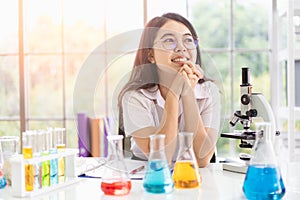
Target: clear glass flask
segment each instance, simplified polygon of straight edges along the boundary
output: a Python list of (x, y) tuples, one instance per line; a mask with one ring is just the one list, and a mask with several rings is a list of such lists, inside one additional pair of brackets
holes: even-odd
[(255, 144), (253, 148), (253, 156), (250, 161), (248, 168), (243, 185), (243, 191), (245, 195), (249, 199), (281, 199), (284, 195), (286, 190), (284, 185), (279, 167), (277, 163), (272, 141), (271, 142), (272, 134), (276, 134), (271, 132), (271, 124), (266, 122), (256, 123), (256, 139)]
[(174, 169), (172, 177), (174, 181), (175, 187), (176, 188), (180, 189), (189, 188), (195, 188), (200, 186), (202, 182), (202, 178), (199, 169), (197, 161), (195, 157), (194, 151), (193, 148), (193, 133), (191, 132), (180, 132), (179, 135), (179, 150)]
[(101, 186), (101, 190), (107, 195), (113, 195), (115, 196), (126, 195), (130, 192), (131, 188), (131, 182), (127, 168), (125, 162), (123, 155), (122, 146), (122, 142), (123, 136), (121, 135), (109, 135), (107, 137), (109, 145), (109, 150), (107, 160), (102, 178)]
[(159, 134), (155, 134), (157, 135), (151, 135), (150, 138), (150, 153), (147, 167), (146, 172), (143, 183), (144, 190), (150, 193), (168, 193), (172, 191), (174, 187), (174, 183), (171, 176), (171, 172), (168, 164), (165, 152), (165, 135)]

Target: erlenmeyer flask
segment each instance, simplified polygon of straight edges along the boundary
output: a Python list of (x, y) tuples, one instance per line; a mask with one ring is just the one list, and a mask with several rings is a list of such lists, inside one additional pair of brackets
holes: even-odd
[(116, 195), (114, 196), (126, 195), (130, 192), (131, 188), (131, 181), (125, 163), (122, 150), (122, 142), (123, 136), (121, 135), (109, 135), (107, 137), (109, 144), (109, 153), (107, 158), (107, 162), (105, 166), (104, 172), (102, 178), (101, 186), (101, 190), (107, 195)]
[(171, 176), (171, 172), (166, 158), (165, 149), (165, 135), (159, 134), (155, 135), (151, 135), (150, 138), (150, 153), (148, 161), (146, 172), (144, 179), (143, 186), (145, 190), (146, 191), (150, 193), (168, 193), (172, 191), (174, 187), (174, 183)]
[(276, 160), (275, 153), (273, 148), (273, 144), (271, 140), (272, 134), (276, 134), (271, 132), (271, 124), (266, 122), (256, 123), (256, 139), (255, 144), (253, 148), (253, 156), (250, 161), (243, 185), (243, 189), (245, 196), (249, 199), (280, 199), (284, 196), (285, 192), (285, 187), (282, 178), (281, 173)]
[(196, 160), (193, 148), (193, 133), (191, 132), (180, 132), (179, 135), (179, 150), (174, 169), (173, 174), (173, 179), (175, 184), (175, 188), (195, 188), (200, 186), (202, 182), (202, 177), (201, 177), (197, 161)]

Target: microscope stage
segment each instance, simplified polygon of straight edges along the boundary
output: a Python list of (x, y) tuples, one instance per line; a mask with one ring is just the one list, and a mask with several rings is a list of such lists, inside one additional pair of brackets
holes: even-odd
[(255, 140), (255, 132), (253, 131), (243, 131), (245, 132), (231, 133), (221, 133), (221, 137), (230, 138), (236, 139), (249, 140)]

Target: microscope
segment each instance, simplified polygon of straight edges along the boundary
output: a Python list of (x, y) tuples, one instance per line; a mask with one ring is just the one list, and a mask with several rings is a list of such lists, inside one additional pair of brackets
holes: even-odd
[[(250, 81), (250, 77), (249, 68), (243, 66), (242, 71), (242, 83), (240, 86), (240, 91), (241, 95), (240, 102), (240, 110), (237, 110), (232, 118), (229, 123), (234, 128), (239, 121), (242, 125), (244, 130), (238, 132), (232, 133), (221, 133), (221, 137), (237, 139), (241, 139), (240, 148), (252, 148), (254, 144), (256, 136), (256, 132), (250, 129), (251, 124), (255, 118), (256, 119), (261, 118), (265, 122), (271, 122), (271, 130), (274, 134), (271, 139), (274, 141), (275, 137), (273, 136), (281, 134), (279, 131), (275, 131), (276, 129), (275, 125), (276, 125), (274, 116), (271, 107), (265, 97), (260, 93), (252, 93), (252, 86), (249, 81)], [(227, 162), (223, 163), (223, 169), (226, 170), (243, 173), (246, 173), (247, 169), (247, 163), (250, 159), (250, 156), (246, 154), (240, 154), (240, 159), (243, 161), (238, 163), (233, 163)]]

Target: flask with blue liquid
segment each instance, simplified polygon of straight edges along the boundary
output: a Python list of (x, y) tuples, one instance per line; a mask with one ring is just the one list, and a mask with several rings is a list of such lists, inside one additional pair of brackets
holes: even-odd
[(167, 160), (165, 152), (165, 135), (161, 134), (157, 134), (155, 135), (151, 135), (150, 138), (150, 153), (147, 167), (145, 176), (144, 178), (143, 187), (147, 192), (159, 194), (160, 193), (168, 193), (173, 191), (174, 187), (174, 183), (172, 178), (171, 173)]
[(250, 161), (243, 185), (243, 191), (247, 199), (280, 199), (284, 196), (285, 192), (285, 186), (283, 182), (281, 174), (280, 169), (277, 163), (272, 141), (271, 124), (266, 122), (256, 123), (256, 139), (255, 144), (253, 148), (253, 156)]

